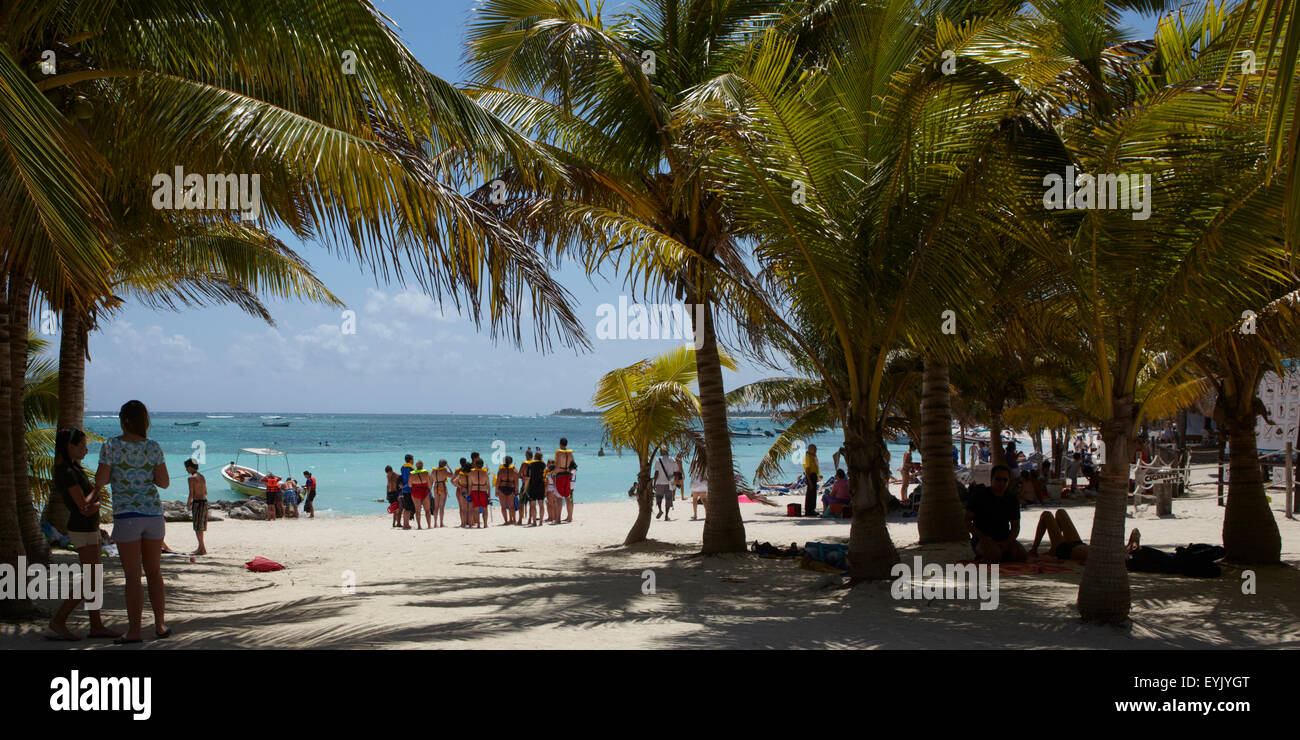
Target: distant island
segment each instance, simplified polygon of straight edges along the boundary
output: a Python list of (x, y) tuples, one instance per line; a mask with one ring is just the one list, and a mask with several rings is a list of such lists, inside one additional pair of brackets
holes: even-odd
[(596, 411), (585, 411), (581, 409), (573, 408), (564, 408), (551, 414), (551, 416), (600, 416), (602, 412)]

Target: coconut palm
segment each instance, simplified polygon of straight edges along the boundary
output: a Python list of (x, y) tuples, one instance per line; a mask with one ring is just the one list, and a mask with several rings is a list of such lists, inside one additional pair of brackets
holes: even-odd
[[(539, 345), (549, 346), (553, 328), (567, 345), (585, 342), (564, 290), (554, 282), (534, 251), (480, 205), (462, 195), (462, 178), (526, 157), (532, 175), (549, 167), (549, 158), (452, 87), (423, 70), (397, 39), (389, 21), (363, 0), (207, 1), (119, 3), (29, 3), (0, 1), (5, 53), (0, 61), (5, 147), (0, 180), (21, 185), (0, 190), (7, 274), (26, 278), (62, 314), (66, 368), (60, 424), (77, 426), (84, 406), (80, 362), (94, 309), (111, 300), (113, 215), (157, 207), (154, 176), (173, 172), (254, 174), (260, 178), (259, 228), (286, 228), (303, 240), (318, 241), (334, 252), (352, 254), (383, 277), (416, 283), (439, 299), (448, 298), (496, 335), (520, 342), (522, 317), (530, 311)], [(0, 448), (0, 557), (13, 557), (17, 541), (11, 485), (12, 416), (12, 369), (20, 366), (0, 325), (0, 349), (10, 365), (1, 369)], [(13, 279), (0, 322), (6, 320), (25, 282)], [(41, 68), (47, 51), (53, 53), (54, 68)]]
[(702, 176), (701, 151), (689, 126), (679, 125), (674, 112), (690, 91), (719, 74), (747, 50), (747, 42), (762, 25), (776, 22), (787, 4), (770, 0), (642, 0), (608, 19), (599, 4), (569, 0), (483, 0), (468, 33), (469, 68), (477, 100), (550, 148), (570, 176), (563, 183), (539, 191), (515, 182), (518, 171), (503, 173), (499, 181), (509, 186), (508, 202), (501, 209), (519, 229), (561, 252), (578, 248), (592, 271), (608, 261), (621, 271), (631, 289), (653, 295), (669, 295), (701, 310), (693, 319), (703, 432), (708, 450), (708, 513), (703, 532), (703, 553), (744, 551), (745, 537), (736, 495), (718, 338), (720, 315), (739, 316), (741, 326), (758, 322), (753, 289), (727, 295), (717, 274), (737, 276), (733, 286), (746, 282), (746, 270), (723, 204)]
[[(1192, 326), (1213, 337), (1238, 320), (1243, 309), (1266, 302), (1269, 284), (1284, 278), (1285, 255), (1281, 239), (1283, 187), (1270, 187), (1262, 126), (1235, 104), (1236, 82), (1220, 87), (1232, 35), (1227, 15), (1210, 6), (1198, 13), (1161, 21), (1153, 42), (1124, 43), (1104, 13), (1083, 13), (1078, 5), (1043, 4), (1025, 16), (1039, 30), (1013, 51), (1003, 44), (1005, 29), (964, 48), (965, 54), (1018, 80), (1026, 95), (1038, 97), (1047, 126), (1023, 137), (1012, 155), (1020, 176), (1008, 169), (1005, 181), (1022, 186), (1020, 204), (985, 210), (1001, 219), (1000, 232), (1025, 244), (1055, 275), (1057, 294), (1077, 343), (1088, 351), (1099, 420), (1107, 451), (1087, 562), (1079, 592), (1078, 609), (1085, 618), (1111, 622), (1125, 620), (1131, 607), (1124, 560), (1124, 514), (1133, 441), (1142, 421), (1162, 417), (1196, 382), (1187, 378), (1188, 365), (1206, 345), (1201, 341), (1175, 360), (1162, 355), (1169, 327)], [(1060, 210), (1046, 175), (1057, 173), (1057, 186), (1075, 172), (1139, 177), (1126, 190), (1112, 186), (1112, 195), (1128, 194), (1132, 208), (1089, 208), (1083, 199)]]
[(707, 166), (745, 236), (754, 239), (756, 256), (775, 294), (789, 297), (791, 313), (808, 344), (833, 347), (819, 371), (844, 434), (853, 499), (849, 557), (852, 579), (887, 578), (897, 555), (884, 524), (888, 494), (885, 444), (889, 386), (883, 381), (890, 357), (900, 350), (919, 350), (951, 362), (966, 350), (943, 331), (945, 311), (953, 311), (958, 323), (974, 331), (983, 320), (970, 299), (970, 287), (987, 282), (990, 276), (967, 232), (953, 228), (1006, 141), (998, 122), (1014, 103), (1006, 82), (959, 65), (950, 76), (941, 71), (943, 53), (965, 39), (979, 24), (954, 27), (908, 2), (866, 2), (826, 23), (826, 33), (835, 37), (810, 71), (796, 57), (796, 44), (774, 32), (730, 72), (702, 87), (691, 99), (698, 115), (713, 122), (716, 147)]
[[(691, 457), (698, 460), (703, 447), (698, 430), (700, 400), (690, 387), (698, 381), (694, 350), (689, 347), (678, 347), (654, 358), (616, 369), (604, 375), (598, 383), (592, 402), (600, 410), (605, 442), (616, 451), (629, 450), (636, 454), (639, 466), (636, 488), (638, 516), (623, 544), (630, 545), (645, 540), (651, 521), (650, 513), (652, 508), (651, 467), (654, 454), (660, 447), (693, 450)], [(724, 354), (721, 359), (725, 367), (734, 371), (736, 362)]]
[[(1277, 523), (1269, 505), (1257, 455), (1257, 419), (1265, 409), (1257, 394), (1260, 381), (1269, 369), (1283, 376), (1282, 358), (1296, 356), (1300, 336), (1300, 293), (1293, 290), (1212, 339), (1193, 359), (1217, 397), (1213, 415), (1216, 424), (1228, 434), (1230, 459), (1228, 493), (1223, 526), (1223, 543), (1228, 558), (1242, 563), (1268, 564), (1280, 562), (1281, 538)], [(1199, 338), (1192, 335), (1188, 341), (1197, 342)]]

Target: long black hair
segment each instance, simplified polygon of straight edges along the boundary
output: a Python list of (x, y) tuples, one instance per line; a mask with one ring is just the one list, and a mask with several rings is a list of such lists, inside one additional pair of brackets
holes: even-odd
[(83, 431), (79, 429), (68, 428), (58, 430), (55, 442), (55, 461), (66, 465), (75, 469), (79, 467), (71, 458), (68, 449), (71, 445), (80, 443), (86, 438)]

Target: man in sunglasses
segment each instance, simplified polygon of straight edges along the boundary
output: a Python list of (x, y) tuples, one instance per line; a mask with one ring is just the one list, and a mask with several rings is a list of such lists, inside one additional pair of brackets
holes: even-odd
[(966, 526), (972, 537), (972, 546), (978, 563), (1022, 562), (1027, 559), (1026, 550), (1017, 542), (1020, 522), (1020, 504), (1017, 497), (1007, 492), (1011, 475), (1008, 466), (1000, 464), (991, 469), (991, 487), (981, 486), (972, 486), (967, 505)]

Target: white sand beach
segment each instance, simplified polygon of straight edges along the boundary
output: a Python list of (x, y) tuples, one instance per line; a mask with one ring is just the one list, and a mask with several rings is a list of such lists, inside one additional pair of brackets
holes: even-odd
[[(1257, 569), (1257, 594), (1243, 595), (1241, 568), (1227, 563), (1217, 580), (1132, 573), (1133, 623), (1125, 629), (1082, 624), (1073, 607), (1081, 570), (1001, 577), (998, 608), (981, 611), (975, 601), (912, 601), (892, 599), (887, 582), (845, 589), (826, 586), (834, 577), (799, 568), (796, 561), (740, 556), (696, 557), (703, 522), (690, 520), (689, 502), (677, 501), (672, 522), (654, 521), (648, 542), (629, 548), (618, 546), (637, 513), (633, 502), (578, 504), (573, 524), (422, 531), (392, 530), (381, 506), (374, 517), (212, 522), (208, 534), (209, 555), (190, 563), (188, 556), (163, 556), (171, 638), (120, 648), (98, 641), (52, 644), (42, 639), (43, 624), (2, 625), (0, 647), (33, 649), (344, 648), (640, 649), (645, 648), (1057, 648), (1300, 647), (1300, 522), (1284, 518), (1279, 495), (1273, 503), (1283, 540), (1284, 565)], [(1175, 518), (1156, 519), (1153, 505), (1128, 522), (1142, 530), (1143, 543), (1170, 550), (1190, 542), (1219, 543), (1223, 512), (1213, 499), (1213, 485), (1200, 485), (1192, 498), (1175, 500)], [(847, 542), (848, 522), (785, 518), (786, 496), (780, 508), (742, 503), (747, 538), (782, 545), (812, 541)], [(915, 519), (892, 517), (889, 529), (904, 561), (952, 562), (970, 555), (964, 544), (918, 547)], [(114, 628), (125, 628), (120, 569), (110, 560), (105, 616)], [(1093, 507), (1080, 501), (1065, 504), (1085, 539), (1090, 532)], [(194, 548), (190, 525), (172, 522), (166, 539), (177, 550)], [(259, 554), (287, 566), (282, 572), (252, 573), (242, 565)], [(1024, 511), (1020, 539), (1028, 546), (1041, 508)], [(655, 594), (643, 593), (643, 572), (654, 571)], [(86, 619), (78, 613), (70, 623), (84, 634)], [(355, 576), (355, 593), (342, 588), (350, 573)], [(152, 631), (146, 604), (145, 634)]]

